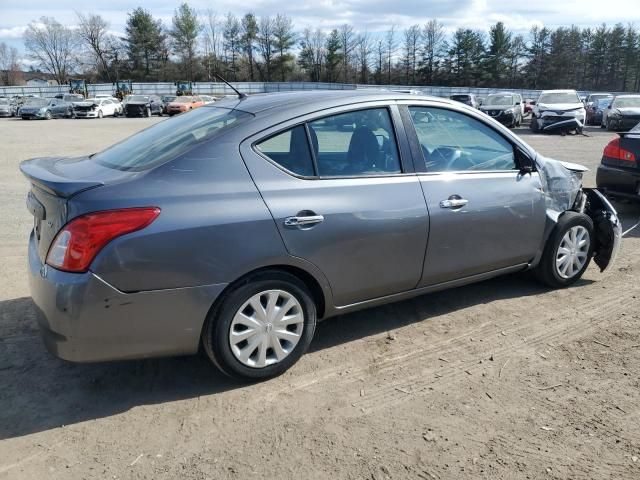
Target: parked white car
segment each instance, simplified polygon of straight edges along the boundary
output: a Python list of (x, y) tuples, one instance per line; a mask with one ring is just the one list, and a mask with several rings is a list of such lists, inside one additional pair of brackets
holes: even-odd
[(122, 107), (120, 103), (109, 98), (90, 98), (85, 101), (74, 103), (74, 113), (77, 118), (102, 118), (106, 116), (116, 116), (122, 111)]
[(565, 131), (574, 130), (579, 133), (582, 132), (586, 117), (586, 111), (583, 103), (575, 90), (547, 90), (542, 91), (532, 110), (531, 130), (535, 132)]

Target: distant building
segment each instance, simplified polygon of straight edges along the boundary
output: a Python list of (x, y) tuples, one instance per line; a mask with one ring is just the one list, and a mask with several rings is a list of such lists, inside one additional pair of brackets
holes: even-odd
[(58, 85), (58, 82), (55, 80), (50, 79), (50, 80), (38, 77), (34, 77), (26, 81), (26, 85), (29, 86), (40, 87), (53, 86)]

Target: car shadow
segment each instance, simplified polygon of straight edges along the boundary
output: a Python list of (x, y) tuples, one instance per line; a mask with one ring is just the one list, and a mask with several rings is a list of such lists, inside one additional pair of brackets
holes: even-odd
[[(34, 307), (30, 298), (24, 297), (0, 302), (0, 398), (0, 439), (12, 438), (86, 421), (111, 416), (138, 406), (154, 404), (218, 394), (233, 389), (251, 389), (251, 385), (230, 380), (213, 367), (203, 355), (134, 361), (93, 364), (73, 364), (55, 358), (45, 350), (37, 329)], [(310, 351), (319, 351), (358, 339), (388, 331), (472, 306), (504, 299), (540, 294), (547, 290), (526, 276), (521, 274), (497, 278), (476, 284), (421, 296), (408, 300), (337, 317), (319, 323)], [(574, 288), (589, 284), (590, 280), (581, 280)]]

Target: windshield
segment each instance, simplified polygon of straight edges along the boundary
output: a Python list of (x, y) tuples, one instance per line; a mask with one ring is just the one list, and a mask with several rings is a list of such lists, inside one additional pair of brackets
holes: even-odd
[(611, 98), (612, 96), (608, 94), (593, 94), (589, 96), (589, 101), (594, 102), (596, 102), (601, 99), (607, 98)]
[(207, 107), (194, 110), (188, 114), (179, 116), (159, 123), (134, 135), (123, 141), (93, 156), (93, 160), (104, 166), (121, 170), (141, 171), (166, 162), (180, 156), (196, 146), (211, 139), (235, 125), (250, 118), (251, 114), (241, 111)]
[(552, 93), (545, 93), (540, 96), (538, 100), (538, 104), (553, 104), (576, 103), (581, 103), (580, 100), (575, 92), (556, 92)]
[(596, 101), (596, 105), (598, 109), (602, 109), (606, 108), (611, 104), (612, 100), (612, 98), (604, 98)]
[(0, 105), (8, 105), (9, 103), (8, 99), (4, 98), (0, 98)]
[(43, 107), (47, 105), (48, 105), (48, 100), (44, 99), (34, 98), (29, 98), (31, 99), (27, 99), (24, 105), (26, 106), (39, 107)]
[(128, 101), (132, 101), (145, 102), (149, 101), (149, 97), (148, 96), (138, 95), (134, 95), (127, 98)]
[(625, 97), (621, 98), (617, 98), (614, 102), (613, 107), (618, 108), (629, 108), (640, 107), (640, 97)]
[(182, 97), (177, 97), (174, 101), (174, 102), (179, 103), (191, 103), (193, 99), (191, 96), (180, 96)]
[(170, 102), (175, 100), (176, 98), (176, 96), (164, 96), (163, 99), (164, 102)]
[(495, 95), (489, 95), (485, 101), (484, 100), (484, 105), (515, 105), (515, 100), (513, 95), (503, 95), (497, 94)]

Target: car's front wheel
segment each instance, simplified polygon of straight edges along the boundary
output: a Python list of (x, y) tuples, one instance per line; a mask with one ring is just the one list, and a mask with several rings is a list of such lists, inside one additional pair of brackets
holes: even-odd
[(538, 279), (549, 286), (556, 288), (566, 287), (580, 279), (589, 264), (593, 254), (593, 247), (594, 229), (592, 220), (587, 215), (575, 212), (565, 212), (559, 219), (547, 242), (546, 246), (540, 261), (534, 271)]
[(315, 304), (305, 284), (293, 275), (277, 271), (266, 271), (247, 278), (225, 295), (221, 302), (210, 313), (203, 330), (202, 339), (204, 349), (211, 360), (228, 376), (249, 380), (261, 380), (279, 375), (292, 366), (307, 349), (313, 337), (316, 324), (316, 309)]

